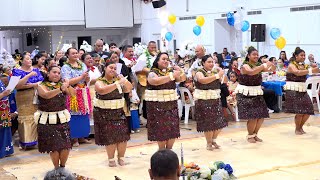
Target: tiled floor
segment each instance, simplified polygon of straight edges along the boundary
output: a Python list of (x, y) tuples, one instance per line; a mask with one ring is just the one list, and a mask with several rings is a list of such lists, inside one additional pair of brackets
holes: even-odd
[[(246, 155), (246, 151), (263, 147), (266, 149), (260, 149), (261, 152), (273, 150), (268, 146), (272, 146), (280, 152), (276, 151), (272, 152), (282, 154), (281, 148), (285, 146), (287, 147), (288, 154), (292, 155), (295, 151), (292, 139), (294, 130), (293, 115), (281, 113), (278, 114), (271, 114), (271, 118), (266, 120), (261, 131), (261, 136), (267, 140), (261, 145), (249, 145), (245, 142), (246, 130), (246, 122), (230, 122), (228, 127), (224, 129), (220, 136), (219, 143), (223, 148), (216, 153), (222, 156), (210, 157), (210, 159), (221, 160), (231, 160), (236, 164), (240, 177), (247, 178), (254, 178), (250, 174), (272, 168), (274, 166), (263, 165), (255, 170), (247, 170), (243, 163), (238, 162), (241, 158), (237, 159), (238, 156), (231, 156), (235, 152), (242, 156), (241, 154)], [(145, 128), (142, 128), (140, 133), (132, 134), (128, 146), (127, 155), (131, 165), (126, 167), (121, 167), (123, 174), (119, 173), (115, 170), (108, 168), (106, 164), (107, 155), (103, 147), (100, 147), (94, 144), (89, 144), (81, 145), (77, 148), (73, 148), (67, 165), (74, 171), (80, 170), (86, 172), (83, 168), (87, 165), (83, 161), (87, 161), (93, 164), (102, 159), (104, 163), (96, 166), (105, 170), (107, 174), (117, 173), (121, 177), (129, 177), (127, 173), (132, 169), (137, 169), (132, 165), (137, 163), (137, 167), (147, 170), (149, 166), (149, 160), (152, 154), (156, 149), (156, 144), (148, 141)], [(0, 160), (0, 179), (16, 179), (10, 172), (21, 179), (39, 179), (48, 170), (52, 168), (48, 154), (41, 154), (35, 149), (26, 151), (20, 150), (16, 146), (14, 155)], [(176, 143), (175, 147), (176, 152), (179, 152), (180, 143), (186, 144), (186, 154), (189, 154), (192, 161), (196, 161), (195, 157), (199, 159), (207, 159), (203, 156), (198, 157), (194, 154), (200, 155), (194, 150), (207, 154), (205, 147), (205, 141), (202, 134), (196, 132), (195, 122), (191, 121), (188, 125), (181, 124), (181, 137)], [(320, 133), (320, 117), (318, 113), (317, 115), (311, 117), (307, 124), (306, 130), (313, 131), (303, 139), (306, 145), (306, 151), (311, 149), (307, 148), (319, 149), (320, 145), (311, 143), (319, 139)], [(286, 166), (294, 163), (287, 159), (289, 156), (284, 155), (274, 159), (280, 162), (279, 167), (283, 161)], [(93, 176), (97, 179), (105, 179), (102, 172), (98, 172), (94, 174), (87, 172), (87, 176)], [(145, 160), (142, 164), (133, 160), (136, 157)], [(296, 144), (300, 149), (299, 153), (303, 153), (304, 149), (302, 144)], [(137, 170), (137, 175), (147, 176), (144, 171)], [(296, 162), (304, 162), (297, 155)], [(277, 135), (282, 137), (278, 139), (276, 133), (279, 130), (282, 134)], [(268, 161), (260, 156), (261, 162)], [(314, 160), (320, 160), (320, 156), (314, 158)], [(303, 142), (300, 138), (297, 143)], [(44, 168), (37, 169), (39, 165)], [(260, 159), (254, 159), (258, 163)], [(146, 176), (140, 179), (148, 179)], [(224, 152), (231, 154), (226, 155)], [(11, 172), (4, 171), (5, 169)], [(236, 142), (239, 142), (238, 146)]]

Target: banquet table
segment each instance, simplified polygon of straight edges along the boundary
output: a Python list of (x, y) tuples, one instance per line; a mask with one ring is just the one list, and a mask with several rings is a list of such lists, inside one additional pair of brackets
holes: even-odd
[(285, 81), (266, 81), (262, 83), (262, 86), (266, 89), (270, 89), (274, 91), (275, 91), (276, 97), (277, 95), (278, 102), (278, 106), (281, 111), (282, 109), (282, 105), (283, 87), (286, 83)]

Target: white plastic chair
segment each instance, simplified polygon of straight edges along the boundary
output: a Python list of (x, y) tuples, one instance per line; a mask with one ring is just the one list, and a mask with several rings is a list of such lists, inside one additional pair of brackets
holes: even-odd
[[(187, 124), (188, 124), (189, 116), (189, 111), (191, 107), (192, 113), (192, 117), (194, 117), (194, 107), (195, 105), (193, 97), (191, 93), (187, 88), (183, 87), (179, 87), (179, 89), (181, 96), (181, 107), (185, 106), (185, 114), (184, 123)], [(189, 98), (190, 103), (186, 103), (186, 98), (184, 94), (185, 93), (187, 93)], [(181, 112), (181, 117), (182, 115), (182, 107), (180, 112), (179, 110), (179, 115)], [(179, 104), (179, 101), (178, 102)]]
[(313, 102), (313, 98), (316, 98), (318, 109), (319, 113), (320, 111), (320, 104), (319, 100), (320, 84), (320, 78), (319, 76), (315, 76), (313, 77), (309, 77), (306, 82), (306, 87), (308, 87), (308, 85), (311, 85), (311, 89), (307, 89), (307, 92), (309, 96), (310, 97), (312, 102)]

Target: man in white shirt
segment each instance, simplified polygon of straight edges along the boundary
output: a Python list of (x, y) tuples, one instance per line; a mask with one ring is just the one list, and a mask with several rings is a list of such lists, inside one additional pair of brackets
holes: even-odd
[(192, 79), (193, 75), (197, 69), (202, 68), (202, 65), (201, 60), (203, 56), (205, 56), (206, 51), (203, 45), (197, 45), (195, 49), (195, 53), (196, 55), (195, 60), (191, 66), (188, 71), (187, 77), (190, 79)]

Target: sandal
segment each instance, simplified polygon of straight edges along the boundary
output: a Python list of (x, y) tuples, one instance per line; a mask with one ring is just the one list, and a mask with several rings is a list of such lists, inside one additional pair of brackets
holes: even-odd
[(216, 139), (213, 139), (212, 145), (217, 149), (220, 149), (221, 145), (220, 147), (216, 142)]
[(209, 151), (213, 151), (214, 149), (212, 146), (212, 144), (207, 144), (206, 150), (207, 149)]
[(247, 135), (247, 141), (250, 143), (256, 143), (256, 138), (255, 140), (256, 135), (254, 134), (252, 135)]
[(117, 165), (114, 158), (110, 159), (108, 159), (109, 163), (109, 167), (116, 167)]
[(263, 140), (257, 137), (257, 134), (253, 134), (255, 135), (254, 139), (258, 142), (263, 142)]
[(128, 162), (127, 164), (124, 160), (124, 157), (119, 157), (118, 159), (118, 163), (120, 166), (124, 166), (128, 164)]
[(81, 139), (80, 141), (80, 138), (78, 142), (81, 144), (91, 144), (91, 141), (86, 139)]

